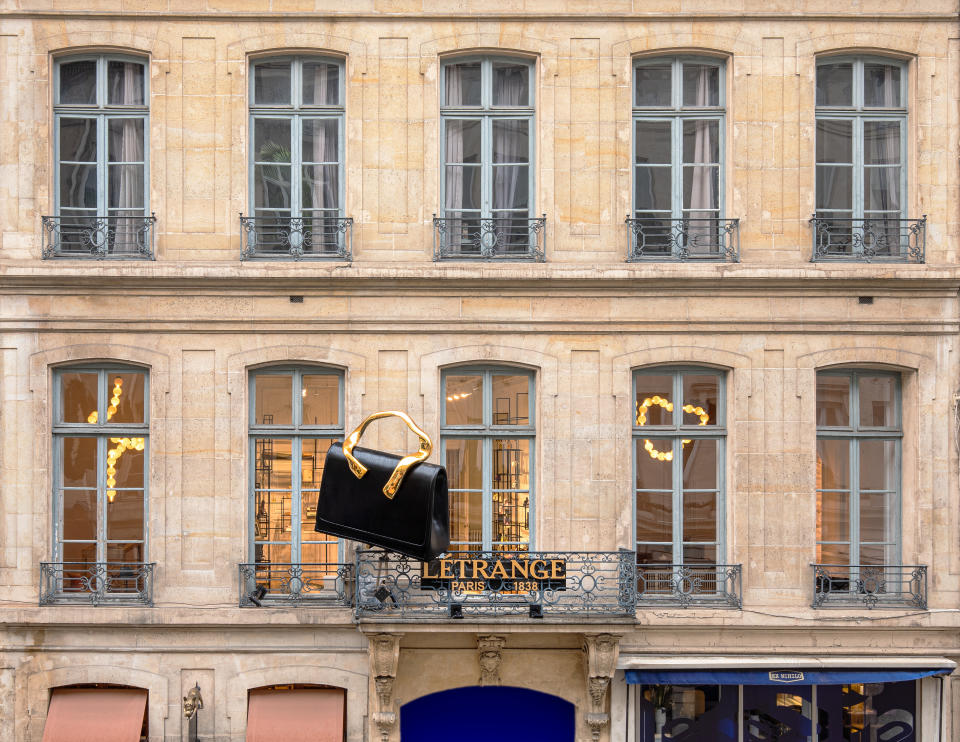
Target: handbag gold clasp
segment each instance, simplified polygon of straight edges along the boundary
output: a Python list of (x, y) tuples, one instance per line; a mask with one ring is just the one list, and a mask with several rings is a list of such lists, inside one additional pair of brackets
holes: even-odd
[(432, 451), (432, 443), (429, 437), (406, 413), (399, 411), (382, 411), (371, 414), (363, 420), (360, 424), (345, 440), (342, 447), (345, 457), (352, 472), (359, 480), (369, 471), (353, 454), (353, 449), (357, 445), (367, 426), (373, 421), (388, 417), (398, 417), (405, 422), (409, 429), (419, 437), (419, 449), (415, 454), (407, 455), (400, 460), (383, 488), (383, 492), (387, 498), (392, 499), (401, 485), (405, 476), (411, 467), (426, 460)]

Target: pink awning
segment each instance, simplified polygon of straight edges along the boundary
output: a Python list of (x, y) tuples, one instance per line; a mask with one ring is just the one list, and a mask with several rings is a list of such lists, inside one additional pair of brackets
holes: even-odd
[(140, 742), (148, 691), (140, 689), (110, 688), (57, 688), (53, 690), (43, 734), (42, 742)]
[(344, 742), (344, 729), (345, 693), (338, 689), (299, 689), (283, 690), (262, 689), (249, 691), (246, 742)]

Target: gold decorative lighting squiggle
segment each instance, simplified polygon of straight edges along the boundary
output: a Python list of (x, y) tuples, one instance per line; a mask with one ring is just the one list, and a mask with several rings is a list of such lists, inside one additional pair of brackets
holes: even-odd
[[(107, 488), (106, 493), (109, 503), (113, 503), (116, 496), (116, 490), (112, 488), (116, 487), (116, 464), (122, 454), (127, 450), (143, 451), (145, 446), (145, 438), (110, 438), (110, 442), (117, 445), (108, 451), (107, 458)], [(111, 419), (117, 411), (122, 391), (122, 385), (123, 381), (121, 377), (115, 377), (114, 382), (113, 393), (107, 411), (107, 421)], [(98, 411), (93, 411), (88, 417), (88, 423), (95, 424), (98, 420)]]
[[(637, 413), (636, 422), (638, 426), (646, 426), (647, 414), (650, 407), (656, 405), (661, 407), (668, 412), (673, 412), (675, 406), (666, 398), (656, 395), (644, 399), (642, 403), (637, 403)], [(661, 461), (673, 461), (673, 451), (664, 452), (657, 450), (649, 439), (644, 439), (644, 448), (652, 458)], [(689, 404), (682, 406), (683, 412), (699, 416), (699, 426), (705, 426), (709, 422), (710, 416), (702, 407)], [(684, 439), (681, 444), (685, 445), (690, 443), (692, 439)]]

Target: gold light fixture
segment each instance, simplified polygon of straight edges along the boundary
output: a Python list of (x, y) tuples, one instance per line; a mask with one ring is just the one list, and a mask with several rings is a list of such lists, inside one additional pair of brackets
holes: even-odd
[[(667, 411), (672, 413), (674, 409), (673, 403), (666, 398), (657, 395), (645, 399), (637, 405), (637, 413), (636, 422), (638, 426), (646, 426), (648, 410), (654, 405), (659, 406)], [(644, 439), (644, 448), (652, 458), (661, 461), (673, 461), (673, 451), (664, 452), (657, 450), (649, 439)], [(687, 404), (682, 407), (682, 411), (699, 417), (699, 426), (704, 426), (708, 424), (710, 417), (703, 407)], [(692, 439), (684, 439), (681, 444), (685, 445), (690, 443)]]
[[(110, 438), (110, 442), (117, 445), (108, 451), (107, 458), (107, 488), (106, 493), (109, 503), (113, 503), (117, 494), (115, 489), (116, 483), (116, 464), (125, 450), (143, 451), (145, 446), (145, 438), (125, 438)], [(122, 391), (122, 385), (123, 381), (121, 377), (115, 377), (113, 391), (107, 411), (107, 421), (111, 419), (117, 411)], [(88, 423), (93, 424), (98, 423), (98, 411), (93, 411), (88, 417)]]

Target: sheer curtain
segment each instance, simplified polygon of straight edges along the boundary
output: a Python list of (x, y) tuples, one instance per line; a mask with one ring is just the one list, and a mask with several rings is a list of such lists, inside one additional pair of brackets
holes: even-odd
[[(110, 119), (110, 159), (124, 164), (112, 166), (109, 175), (112, 187), (108, 189), (108, 211), (121, 218), (115, 219), (115, 239), (113, 253), (136, 253), (138, 249), (137, 241), (140, 224), (136, 217), (143, 215), (144, 187), (144, 119), (137, 118)], [(112, 79), (111, 101), (122, 105), (133, 105), (142, 104), (144, 99), (142, 67), (139, 63), (123, 62), (120, 75)]]
[[(445, 165), (445, 207), (446, 227), (444, 248), (448, 249), (452, 247), (459, 251), (466, 240), (462, 233), (463, 227), (461, 210), (464, 203), (464, 176), (463, 167)], [(448, 120), (445, 123), (445, 163), (462, 163), (464, 155), (463, 128), (456, 122)], [(449, 65), (445, 70), (445, 102), (447, 106), (463, 105), (463, 85), (462, 70), (459, 65)]]
[[(304, 179), (311, 187), (311, 203), (313, 220), (305, 223), (305, 229), (313, 231), (314, 249), (337, 250), (336, 212), (331, 211), (338, 209), (339, 184), (338, 179), (338, 167), (315, 164), (310, 177)], [(314, 119), (304, 122), (312, 127), (313, 141), (311, 157), (312, 163), (324, 163), (339, 162), (337, 121), (333, 119)], [(329, 69), (328, 65), (318, 65), (315, 69), (313, 86), (314, 104), (327, 104), (330, 91)], [(329, 222), (324, 217), (332, 217)]]
[[(689, 251), (699, 253), (716, 252), (718, 248), (718, 225), (716, 224), (718, 201), (714, 176), (715, 166), (698, 164), (692, 167), (691, 195), (687, 215), (692, 220), (708, 219), (712, 221), (692, 221), (687, 226), (688, 244)], [(692, 120), (694, 135), (694, 148), (693, 157), (695, 163), (704, 163), (713, 162), (713, 153), (719, 143), (715, 140), (720, 130), (715, 120)], [(701, 65), (697, 76), (696, 107), (704, 107), (710, 105), (710, 74), (713, 68)]]
[[(494, 215), (500, 218), (494, 224), (503, 237), (503, 241), (507, 249), (527, 249), (529, 242), (525, 221), (527, 215), (518, 213), (525, 205), (517, 199), (521, 175), (526, 173), (527, 167), (516, 165), (496, 165), (496, 163), (515, 163), (526, 161), (526, 121), (516, 120), (495, 120), (493, 122), (493, 159), (494, 165), (493, 208), (497, 210), (508, 209), (509, 213), (499, 211)], [(525, 79), (519, 68), (508, 68), (499, 70), (495, 68), (493, 98), (500, 106), (519, 106), (526, 102), (522, 99), (526, 90)]]
[[(874, 133), (865, 143), (867, 162), (888, 165), (882, 168), (865, 168), (864, 177), (872, 170), (873, 182), (869, 184), (870, 193), (864, 193), (869, 203), (866, 208), (872, 211), (889, 212), (876, 216), (883, 220), (872, 229), (877, 235), (880, 242), (876, 246), (881, 254), (899, 255), (902, 250), (899, 221), (887, 222), (886, 218), (899, 220), (900, 213), (888, 213), (900, 211), (900, 168), (893, 164), (900, 165), (901, 122), (872, 123), (871, 127)], [(897, 84), (894, 78), (894, 67), (884, 66), (882, 97), (878, 95), (884, 108), (894, 108), (897, 104)]]

